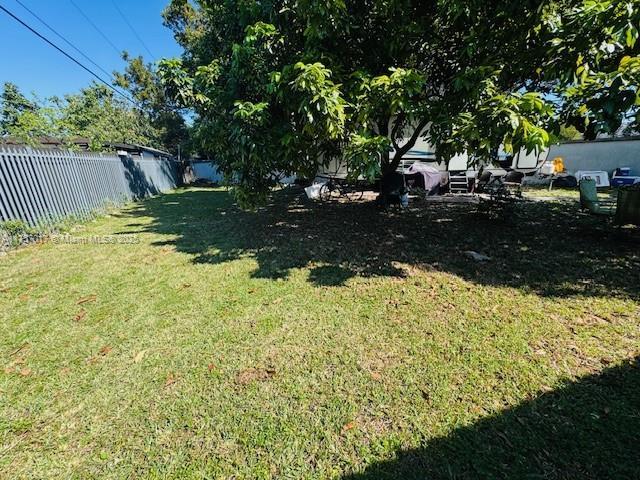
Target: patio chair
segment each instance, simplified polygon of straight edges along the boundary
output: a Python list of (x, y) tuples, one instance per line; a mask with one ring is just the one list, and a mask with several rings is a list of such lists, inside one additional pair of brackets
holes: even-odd
[(523, 173), (516, 171), (511, 171), (502, 176), (496, 175), (491, 175), (491, 176), (482, 189), (482, 192), (489, 194), (492, 201), (514, 201), (522, 198), (521, 188), (521, 184), (524, 177)]
[(593, 179), (588, 179), (586, 178), (579, 181), (580, 198), (580, 204), (583, 211), (585, 210), (594, 215), (612, 216), (615, 212), (615, 202), (605, 201), (601, 201), (598, 197), (596, 185), (596, 181)]
[(480, 171), (475, 183), (473, 191), (475, 193), (484, 193), (488, 185), (491, 181), (493, 176), (490, 171)]
[(617, 225), (624, 225), (631, 224), (640, 226), (640, 188), (633, 186), (635, 187), (622, 187), (618, 189), (617, 201), (617, 205), (614, 223)]
[(503, 177), (502, 182), (504, 186), (510, 195), (517, 197), (522, 197), (522, 183), (524, 179), (525, 174), (519, 171), (511, 170)]

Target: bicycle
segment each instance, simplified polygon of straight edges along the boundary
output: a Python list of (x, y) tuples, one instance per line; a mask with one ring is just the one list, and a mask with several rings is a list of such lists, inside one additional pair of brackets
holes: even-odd
[(349, 182), (346, 178), (331, 176), (321, 176), (321, 178), (326, 178), (328, 181), (322, 185), (319, 193), (320, 199), (323, 202), (336, 201), (341, 199), (345, 199), (349, 201), (358, 201), (362, 199), (364, 194), (364, 185), (362, 181)]

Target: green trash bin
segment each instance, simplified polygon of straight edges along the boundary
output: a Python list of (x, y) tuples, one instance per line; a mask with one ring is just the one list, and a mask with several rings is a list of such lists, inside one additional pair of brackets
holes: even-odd
[(616, 224), (621, 225), (629, 224), (640, 225), (640, 183), (632, 186), (619, 188), (618, 192), (617, 205), (615, 220)]

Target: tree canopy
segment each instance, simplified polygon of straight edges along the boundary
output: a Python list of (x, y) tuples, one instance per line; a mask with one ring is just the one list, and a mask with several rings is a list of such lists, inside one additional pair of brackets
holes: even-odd
[(73, 140), (79, 137), (88, 139), (90, 148), (103, 151), (105, 144), (122, 142), (149, 145), (177, 154), (179, 148), (187, 154), (190, 148), (189, 131), (181, 112), (167, 96), (156, 68), (150, 64), (146, 64), (142, 57), (131, 58), (125, 53), (124, 58), (128, 63), (124, 72), (114, 72), (115, 83), (130, 94), (135, 103), (130, 102), (104, 85), (94, 83), (76, 93), (66, 95), (62, 98), (55, 97), (42, 100), (35, 97), (28, 99), (14, 83), (5, 82), (0, 99), (0, 135), (14, 137), (28, 144), (36, 144), (38, 137), (54, 137), (72, 146)]
[(130, 93), (137, 103), (142, 114), (155, 133), (154, 144), (166, 149), (177, 156), (179, 148), (183, 154), (188, 153), (191, 148), (190, 133), (181, 111), (171, 98), (167, 96), (157, 69), (155, 65), (145, 63), (143, 57), (131, 57), (125, 52), (122, 58), (129, 63), (123, 73), (115, 72), (115, 83)]
[(125, 100), (117, 96), (105, 86), (95, 84), (87, 88), (83, 89), (77, 94), (67, 95), (60, 103), (60, 119), (65, 138), (71, 138), (75, 136), (89, 138), (91, 149), (100, 150), (108, 143), (130, 143), (147, 145), (152, 144), (158, 137), (158, 133), (146, 119), (141, 111), (128, 105)]
[(59, 99), (41, 100), (36, 97), (29, 99), (19, 90), (18, 86), (10, 82), (5, 82), (0, 99), (0, 135), (15, 137), (27, 143), (36, 137), (59, 137), (62, 133), (61, 119), (57, 107)]
[(27, 99), (14, 84), (5, 83), (0, 101), (0, 128), (2, 136), (9, 136), (29, 144), (37, 144), (38, 137), (53, 137), (71, 145), (74, 139), (79, 137), (88, 139), (90, 148), (101, 151), (106, 143), (126, 142), (130, 143), (151, 144), (157, 141), (159, 135), (140, 110), (133, 107), (105, 86), (95, 83), (77, 93), (67, 95), (63, 98), (55, 97), (43, 100), (37, 98)]
[(15, 128), (20, 121), (20, 117), (27, 112), (33, 112), (36, 108), (33, 102), (30, 101), (23, 95), (18, 86), (10, 82), (5, 82), (2, 93), (0, 96), (0, 135), (7, 135), (11, 129)]
[[(508, 151), (543, 149), (556, 139), (564, 125), (572, 126), (589, 137), (619, 128), (622, 122), (638, 125), (640, 59), (637, 40), (640, 15), (637, 0), (498, 0), (490, 2), (482, 0), (329, 0), (321, 2), (309, 0), (172, 0), (163, 16), (185, 51), (181, 59), (164, 60), (160, 70), (166, 90), (179, 105), (196, 110), (195, 137), (200, 149), (214, 155), (223, 171), (238, 182), (237, 197), (248, 206), (262, 201), (269, 190), (274, 173), (313, 175), (320, 164), (336, 157), (345, 160), (352, 174), (372, 177), (393, 170), (419, 137), (429, 140), (445, 163), (455, 154), (467, 151), (474, 159), (490, 158), (501, 145)], [(394, 159), (388, 154), (392, 147), (396, 152)]]

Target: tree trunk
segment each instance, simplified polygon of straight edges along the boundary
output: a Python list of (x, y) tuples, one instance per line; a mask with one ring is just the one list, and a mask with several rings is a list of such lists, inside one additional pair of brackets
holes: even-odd
[[(394, 174), (399, 166), (403, 158), (414, 146), (427, 124), (427, 120), (421, 120), (412, 134), (405, 144), (399, 146), (396, 141), (397, 132), (402, 123), (403, 118), (396, 118), (396, 122), (391, 132), (389, 130), (389, 118), (378, 120), (378, 125), (379, 135), (385, 136), (391, 140), (395, 153), (393, 160), (390, 159), (390, 152), (383, 152), (381, 160), (381, 171), (380, 190), (382, 199), (386, 198), (389, 192), (394, 189)], [(396, 184), (398, 179), (395, 179)]]
[(383, 168), (382, 173), (383, 175), (392, 173), (397, 170), (400, 164), (402, 159), (404, 156), (404, 152), (396, 150), (393, 160), (389, 159), (390, 155), (387, 152), (387, 161), (386, 168)]
[[(381, 117), (377, 122), (378, 129), (378, 133), (380, 136), (389, 137), (389, 125), (390, 117)], [(390, 161), (390, 151), (386, 151), (381, 154), (381, 170), (383, 175), (388, 168)]]
[(383, 166), (382, 171), (383, 176), (390, 174), (396, 171), (405, 155), (414, 147), (418, 139), (425, 128), (428, 122), (424, 119), (419, 122), (411, 136), (404, 145), (400, 146), (396, 143), (395, 136), (395, 131), (398, 127), (398, 125), (395, 126), (391, 140), (394, 147), (395, 153), (393, 160), (388, 159), (386, 166)]

